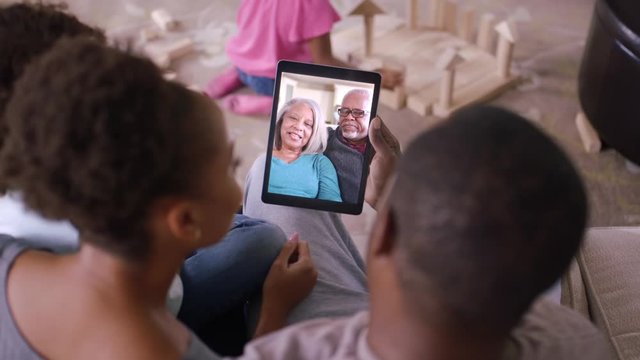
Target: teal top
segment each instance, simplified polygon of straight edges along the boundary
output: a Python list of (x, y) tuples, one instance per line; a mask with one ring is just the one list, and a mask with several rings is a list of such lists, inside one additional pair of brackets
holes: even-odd
[(327, 157), (321, 154), (304, 154), (290, 164), (272, 155), (268, 191), (274, 193), (309, 198), (313, 198), (342, 202), (338, 181), (337, 174), (333, 164)]

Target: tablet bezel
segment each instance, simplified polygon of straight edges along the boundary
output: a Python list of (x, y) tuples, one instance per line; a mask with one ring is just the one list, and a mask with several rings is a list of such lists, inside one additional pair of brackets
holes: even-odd
[(277, 116), (282, 73), (289, 73), (371, 84), (375, 86), (372, 95), (370, 121), (376, 116), (381, 82), (380, 74), (373, 72), (329, 66), (282, 60), (278, 62), (274, 91), (272, 109), (270, 119), (270, 127), (261, 199), (265, 203), (312, 209), (357, 215), (362, 212), (366, 187), (366, 181), (369, 171), (369, 166), (373, 153), (373, 149), (368, 137), (364, 158), (364, 162), (357, 203), (349, 203), (307, 198), (273, 193), (268, 192), (272, 158), (275, 133), (276, 116)]

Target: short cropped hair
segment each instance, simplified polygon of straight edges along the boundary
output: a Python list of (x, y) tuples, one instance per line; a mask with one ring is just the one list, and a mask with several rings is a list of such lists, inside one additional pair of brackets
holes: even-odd
[(313, 154), (322, 153), (326, 149), (328, 138), (326, 125), (321, 113), (319, 105), (313, 100), (304, 98), (293, 98), (285, 103), (277, 113), (274, 140), (274, 148), (280, 150), (282, 146), (282, 141), (280, 133), (284, 116), (295, 104), (303, 103), (309, 107), (313, 114), (313, 120), (312, 133), (308, 142), (302, 149), (302, 154)]
[(51, 219), (69, 219), (78, 229), (83, 240), (126, 258), (142, 258), (148, 253), (150, 241), (146, 223), (151, 205), (162, 196), (197, 196), (196, 191), (203, 173), (204, 165), (219, 148), (211, 140), (213, 126), (196, 107), (196, 94), (177, 84), (165, 81), (157, 67), (148, 60), (136, 57), (89, 39), (76, 38), (62, 40), (50, 51), (31, 64), (17, 83), (6, 113), (7, 138), (0, 154), (0, 177), (6, 180), (9, 188), (21, 191), (26, 204)]
[[(566, 269), (582, 238), (587, 217), (587, 200), (581, 179), (563, 151), (540, 130), (521, 117), (506, 110), (485, 106), (469, 108), (455, 113), (451, 118), (419, 136), (410, 145), (399, 163), (398, 174), (389, 198), (391, 215), (399, 250), (401, 283), (417, 307), (425, 306), (420, 313), (433, 318), (442, 315), (458, 324), (479, 326), (504, 332), (514, 326), (537, 295), (554, 283)], [(438, 314), (430, 313), (425, 304), (438, 307)]]
[(52, 47), (55, 42), (64, 37), (87, 36), (102, 41), (106, 40), (101, 30), (89, 26), (82, 23), (74, 16), (66, 12), (66, 4), (25, 3), (10, 4), (0, 7), (0, 117), (12, 91), (14, 83), (22, 73), (25, 66), (32, 60)]

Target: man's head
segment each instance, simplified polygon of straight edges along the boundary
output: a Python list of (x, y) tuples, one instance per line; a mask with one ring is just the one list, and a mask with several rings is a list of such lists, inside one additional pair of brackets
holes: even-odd
[(4, 113), (4, 107), (12, 91), (14, 82), (18, 79), (26, 65), (33, 59), (45, 52), (56, 42), (63, 37), (87, 36), (104, 41), (104, 35), (100, 30), (90, 27), (82, 23), (75, 17), (65, 12), (66, 7), (62, 5), (35, 3), (20, 3), (0, 7), (0, 59), (0, 114)]
[[(551, 285), (562, 274), (578, 247), (585, 227), (587, 208), (585, 192), (579, 176), (561, 149), (539, 130), (519, 116), (507, 111), (490, 107), (475, 107), (458, 112), (450, 119), (418, 137), (408, 148), (398, 165), (396, 179), (391, 188), (387, 202), (381, 213), (384, 217), (372, 238), (369, 260), (372, 281), (391, 267), (396, 275), (397, 285), (416, 317), (433, 324), (458, 328), (479, 329), (496, 334), (506, 334), (517, 322), (536, 296)], [(381, 292), (374, 284), (371, 297)]]
[[(341, 130), (343, 136), (347, 141), (356, 142), (360, 142), (367, 138), (368, 132), (371, 107), (371, 95), (369, 91), (362, 89), (355, 89), (346, 93), (340, 106), (338, 109), (339, 119), (338, 125)], [(353, 115), (355, 110), (357, 116)]]

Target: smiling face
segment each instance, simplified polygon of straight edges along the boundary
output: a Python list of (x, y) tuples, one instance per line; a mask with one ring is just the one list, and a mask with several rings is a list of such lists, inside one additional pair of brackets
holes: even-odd
[(369, 95), (365, 92), (349, 92), (343, 99), (341, 107), (344, 108), (364, 110), (366, 113), (361, 117), (354, 117), (352, 113), (346, 116), (340, 116), (338, 126), (340, 127), (343, 136), (346, 140), (354, 142), (359, 142), (367, 138), (369, 125), (371, 101)]
[(314, 119), (313, 112), (307, 104), (303, 103), (297, 103), (292, 105), (288, 111), (283, 115), (282, 122), (280, 129), (280, 135), (282, 143), (282, 149), (301, 152), (308, 143), (312, 135), (313, 131)]

